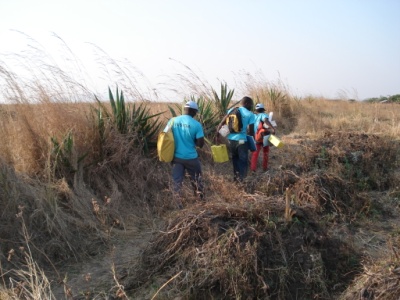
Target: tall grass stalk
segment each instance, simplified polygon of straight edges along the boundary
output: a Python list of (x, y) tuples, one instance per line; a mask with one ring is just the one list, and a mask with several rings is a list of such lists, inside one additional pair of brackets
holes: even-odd
[(30, 247), (30, 237), (22, 216), (23, 212), (22, 209), (16, 216), (21, 219), (22, 233), (25, 240), (25, 245), (21, 249), (23, 253), (25, 265), (21, 268), (13, 271), (14, 276), (10, 277), (10, 290), (13, 291), (13, 295), (11, 299), (27, 299), (50, 300), (55, 298), (51, 290), (51, 284), (45, 273), (39, 266), (34, 259)]

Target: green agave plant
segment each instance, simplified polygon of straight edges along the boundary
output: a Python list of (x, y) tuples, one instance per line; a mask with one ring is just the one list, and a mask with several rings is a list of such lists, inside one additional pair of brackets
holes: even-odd
[(212, 90), (213, 98), (215, 105), (216, 110), (218, 111), (219, 115), (221, 118), (226, 114), (228, 109), (231, 107), (231, 103), (234, 92), (234, 89), (229, 91), (226, 83), (221, 83), (221, 87), (220, 96), (213, 88)]
[(74, 142), (73, 135), (70, 130), (59, 143), (58, 139), (55, 137), (51, 137), (52, 147), (51, 155), (52, 161), (51, 160), (52, 172), (52, 176), (57, 176), (64, 177), (68, 179), (75, 173), (76, 173), (80, 165), (88, 154), (87, 152), (80, 156), (74, 156)]
[(149, 154), (156, 145), (156, 137), (161, 129), (162, 124), (158, 117), (163, 113), (152, 114), (145, 104), (135, 105), (137, 104), (130, 105), (125, 103), (123, 92), (119, 91), (117, 86), (116, 90), (115, 97), (110, 88), (108, 88), (110, 105), (111, 105), (111, 113), (107, 108), (96, 96), (95, 98), (99, 107), (94, 110), (95, 120), (95, 125), (99, 132), (101, 147), (105, 141), (108, 128), (115, 128), (120, 134), (128, 134), (136, 138), (136, 145), (142, 148), (143, 154)]
[(286, 102), (287, 100), (286, 94), (277, 88), (275, 87), (271, 87), (268, 91), (268, 95), (272, 104), (272, 108), (274, 109), (279, 108), (282, 104)]
[(133, 104), (133, 106), (128, 109), (129, 113), (130, 111), (128, 128), (130, 133), (136, 133), (137, 137), (138, 143), (146, 154), (150, 153), (151, 149), (156, 147), (156, 139), (163, 125), (159, 118), (155, 118), (164, 113), (151, 114), (149, 108), (142, 104), (139, 105)]
[(119, 94), (118, 90), (118, 86), (116, 89), (116, 96), (115, 100), (112, 92), (110, 88), (108, 88), (109, 96), (109, 100), (111, 105), (114, 124), (115, 124), (119, 132), (123, 134), (126, 133), (128, 127), (129, 119), (129, 111), (127, 111), (125, 103), (124, 96), (122, 90)]
[(193, 97), (192, 100), (195, 101), (198, 105), (199, 109), (198, 116), (199, 122), (202, 124), (205, 136), (208, 137), (215, 135), (216, 128), (218, 125), (220, 121), (220, 116), (219, 112), (215, 110), (215, 106), (213, 102), (203, 97), (199, 97), (196, 101)]

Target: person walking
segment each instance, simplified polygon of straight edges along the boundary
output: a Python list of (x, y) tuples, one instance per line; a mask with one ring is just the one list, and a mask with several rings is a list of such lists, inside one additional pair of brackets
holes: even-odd
[(202, 148), (204, 145), (204, 132), (202, 126), (198, 121), (194, 119), (198, 111), (198, 106), (196, 102), (192, 101), (188, 101), (184, 107), (183, 115), (170, 119), (166, 126), (172, 126), (172, 130), (174, 138), (175, 149), (174, 153), (174, 157), (171, 163), (172, 165), (172, 169), (173, 189), (174, 197), (179, 209), (183, 208), (181, 196), (184, 177), (186, 172), (189, 174), (191, 184), (194, 190), (194, 193), (202, 200), (204, 200), (204, 190), (202, 178), (202, 170), (200, 160), (197, 152), (196, 147)]
[[(251, 97), (244, 96), (240, 101), (240, 105), (241, 105), (238, 109), (240, 113), (242, 127), (241, 127), (239, 132), (232, 132), (227, 135), (227, 138), (229, 142), (229, 146), (228, 147), (231, 154), (233, 167), (234, 179), (235, 182), (242, 182), (247, 175), (248, 167), (248, 154), (249, 146), (247, 140), (247, 130), (251, 136), (254, 136), (254, 125), (255, 117), (252, 111), (254, 103)], [(222, 126), (226, 124), (226, 121), (230, 113), (236, 108), (231, 108), (221, 121), (217, 128), (217, 137), (219, 141), (220, 134), (219, 132)]]
[[(269, 152), (270, 149), (268, 141), (264, 142), (256, 142), (256, 151), (252, 152), (251, 163), (250, 168), (252, 172), (256, 172), (259, 154), (262, 148), (263, 152), (262, 167), (264, 172), (268, 170)], [(261, 121), (264, 129), (266, 129), (264, 134), (267, 135), (272, 133), (275, 134), (275, 129), (269, 120), (269, 114), (265, 113), (265, 109), (263, 104), (257, 104), (255, 108), (256, 109), (255, 122), (254, 127), (257, 132)]]

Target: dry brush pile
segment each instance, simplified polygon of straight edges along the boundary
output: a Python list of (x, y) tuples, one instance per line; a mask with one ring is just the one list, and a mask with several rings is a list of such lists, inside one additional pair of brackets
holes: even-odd
[[(360, 249), (355, 249), (350, 237), (339, 236), (332, 233), (332, 228), (339, 225), (353, 228), (377, 209), (386, 218), (392, 214), (370, 198), (367, 192), (375, 190), (382, 191), (393, 185), (398, 153), (397, 143), (378, 136), (353, 133), (327, 133), (319, 139), (298, 145), (289, 151), (288, 155), (294, 157), (278, 168), (259, 178), (251, 178), (246, 183), (245, 190), (251, 190), (251, 195), (232, 187), (228, 197), (220, 197), (230, 185), (214, 186), (215, 197), (207, 204), (191, 206), (181, 213), (172, 215), (160, 232), (155, 234), (148, 248), (143, 252), (141, 267), (131, 274), (126, 286), (134, 296), (143, 286), (157, 285), (159, 294), (167, 298), (176, 295), (189, 299), (338, 299), (357, 275), (364, 277), (365, 259)], [(395, 282), (397, 265), (392, 263), (390, 282)], [(369, 279), (369, 287), (378, 285)], [(379, 283), (389, 285), (382, 278)]]
[(315, 297), (326, 298), (335, 290), (335, 284), (347, 282), (346, 275), (357, 266), (357, 255), (350, 246), (338, 240), (329, 239), (316, 221), (303, 214), (299, 213), (294, 222), (286, 222), (284, 218), (285, 206), (281, 199), (258, 196), (245, 206), (220, 203), (212, 203), (196, 206), (184, 212), (169, 222), (163, 232), (157, 235), (143, 254), (142, 264), (130, 284), (130, 289), (138, 288), (157, 275), (166, 278), (179, 274), (170, 282), (165, 296), (174, 294), (190, 299), (290, 299)]

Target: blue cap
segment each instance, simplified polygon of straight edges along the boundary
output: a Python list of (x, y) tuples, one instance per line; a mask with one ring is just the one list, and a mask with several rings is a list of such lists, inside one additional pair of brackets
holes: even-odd
[(187, 108), (189, 108), (193, 109), (198, 110), (198, 106), (196, 102), (192, 101), (188, 101), (185, 105), (184, 107)]

